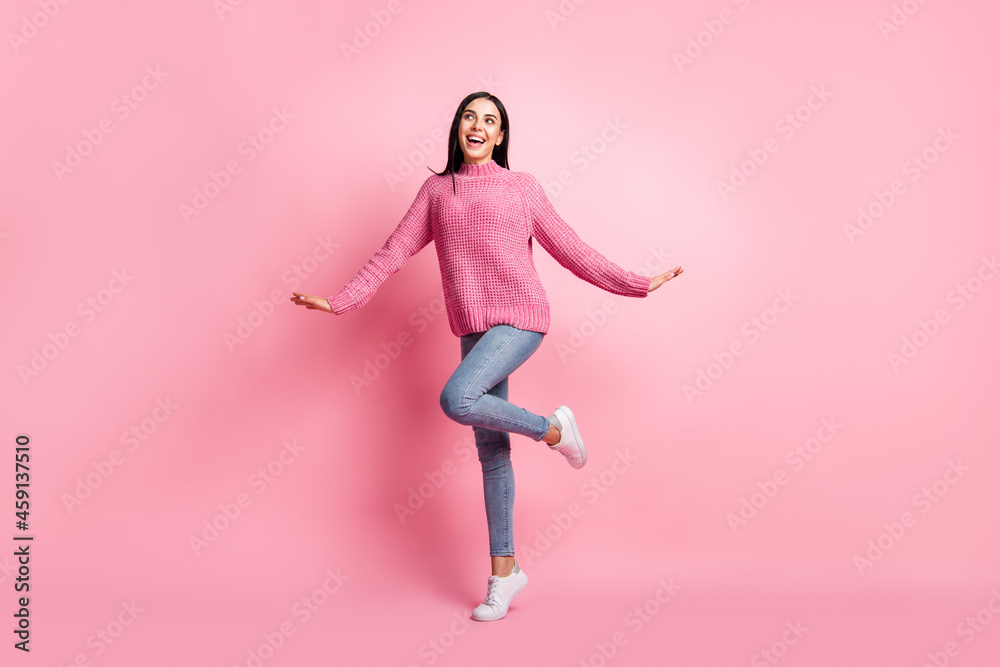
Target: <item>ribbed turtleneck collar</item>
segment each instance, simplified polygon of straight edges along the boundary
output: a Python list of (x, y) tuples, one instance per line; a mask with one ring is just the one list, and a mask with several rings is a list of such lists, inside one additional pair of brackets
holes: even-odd
[(492, 158), (489, 162), (482, 164), (476, 164), (462, 163), (459, 169), (456, 173), (460, 175), (471, 176), (486, 176), (498, 174), (504, 170)]

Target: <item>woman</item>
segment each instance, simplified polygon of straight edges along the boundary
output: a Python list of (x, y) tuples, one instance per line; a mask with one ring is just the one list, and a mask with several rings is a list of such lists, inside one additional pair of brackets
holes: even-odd
[(503, 618), (513, 597), (525, 587), (528, 578), (514, 560), (512, 525), (514, 481), (510, 460), (510, 433), (517, 433), (542, 442), (566, 457), (573, 468), (582, 468), (588, 458), (573, 412), (561, 405), (547, 418), (508, 402), (508, 376), (536, 351), (549, 327), (549, 303), (532, 261), (532, 238), (575, 275), (611, 293), (641, 298), (682, 272), (681, 266), (651, 279), (621, 268), (582, 241), (555, 211), (538, 181), (528, 173), (508, 171), (509, 121), (503, 102), (486, 91), (468, 95), (459, 105), (450, 130), (448, 167), (426, 179), (407, 213), (383, 246), (340, 292), (327, 298), (293, 292), (292, 302), (338, 315), (366, 304), (386, 278), (403, 267), (409, 258), (434, 240), (441, 272), (446, 308), (452, 333), (460, 337), (461, 363), (446, 383), (439, 400), (446, 416), (473, 428), (482, 469), (492, 568), (485, 601), (473, 610), (472, 619), (483, 621)]

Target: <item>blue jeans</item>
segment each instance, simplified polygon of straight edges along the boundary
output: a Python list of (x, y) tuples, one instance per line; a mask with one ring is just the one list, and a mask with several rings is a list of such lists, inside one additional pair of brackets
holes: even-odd
[(495, 325), (487, 331), (460, 336), (462, 361), (446, 383), (440, 398), (441, 406), (447, 416), (459, 423), (472, 426), (482, 470), (491, 556), (514, 556), (512, 518), (515, 486), (510, 457), (510, 432), (517, 433), (540, 442), (548, 432), (550, 425), (547, 418), (530, 412), (508, 402), (508, 376), (529, 358), (541, 344), (544, 334), (520, 329), (507, 325)]

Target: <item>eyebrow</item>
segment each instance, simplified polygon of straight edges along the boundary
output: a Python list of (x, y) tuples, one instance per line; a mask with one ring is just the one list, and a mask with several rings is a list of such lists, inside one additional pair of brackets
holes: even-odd
[[(485, 117), (491, 117), (495, 119), (496, 119), (496, 115), (489, 113), (488, 113), (483, 116)], [(463, 113), (471, 113), (475, 114), (476, 112), (470, 109), (466, 109)]]

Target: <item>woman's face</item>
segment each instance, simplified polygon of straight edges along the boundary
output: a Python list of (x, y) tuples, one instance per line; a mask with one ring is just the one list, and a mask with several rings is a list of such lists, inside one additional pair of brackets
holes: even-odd
[(464, 162), (470, 164), (484, 164), (492, 160), (493, 148), (503, 141), (503, 134), (500, 129), (501, 123), (500, 113), (495, 104), (486, 98), (478, 98), (471, 101), (463, 111), (459, 127), (459, 137), (464, 156)]

